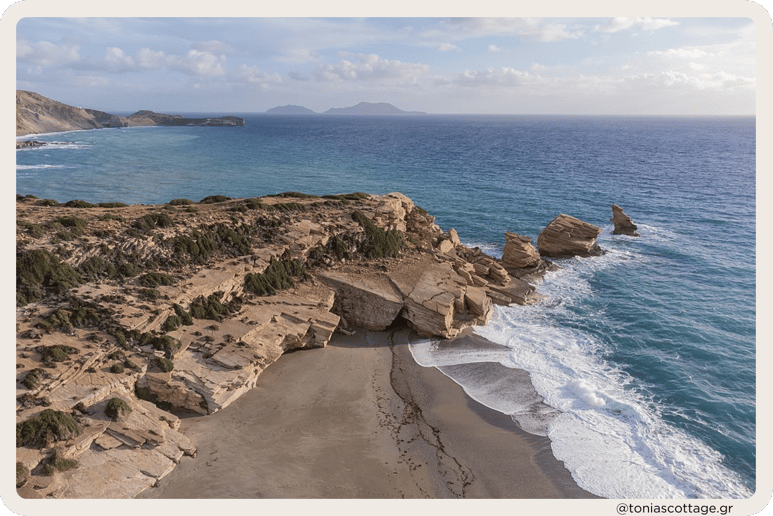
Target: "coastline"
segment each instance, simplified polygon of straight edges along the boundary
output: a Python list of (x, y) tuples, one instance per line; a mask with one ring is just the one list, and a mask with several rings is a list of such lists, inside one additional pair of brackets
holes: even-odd
[(549, 439), (521, 432), (509, 417), (470, 400), (460, 386), (434, 368), (424, 368), (415, 363), (408, 348), (405, 330), (376, 332), (358, 329), (353, 336), (336, 334), (326, 348), (297, 351), (285, 355), (262, 373), (256, 388), (222, 411), (208, 416), (183, 419), (181, 429), (199, 450), (197, 458), (183, 458), (173, 472), (135, 498), (328, 498), (332, 499), (425, 498), (595, 498), (577, 486), (568, 471), (551, 455)]

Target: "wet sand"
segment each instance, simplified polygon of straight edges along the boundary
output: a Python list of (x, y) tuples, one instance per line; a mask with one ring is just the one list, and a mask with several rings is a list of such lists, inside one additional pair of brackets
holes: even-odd
[(327, 348), (304, 350), (286, 354), (259, 376), (258, 387), (215, 415), (183, 419), (182, 430), (198, 448), (197, 458), (184, 457), (174, 471), (136, 498), (325, 498), (330, 499), (415, 498), (585, 498), (594, 497), (577, 486), (566, 469), (551, 455), (549, 439), (521, 432), (510, 418), (472, 401), (458, 385), (434, 368), (423, 368), (414, 362), (407, 345), (407, 331), (369, 332), (360, 330), (353, 336), (336, 335)]

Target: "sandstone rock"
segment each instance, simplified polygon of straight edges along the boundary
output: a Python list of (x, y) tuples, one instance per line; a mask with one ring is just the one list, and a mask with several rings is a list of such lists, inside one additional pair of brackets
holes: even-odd
[(438, 245), (438, 251), (443, 254), (449, 254), (453, 252), (454, 251), (454, 247), (453, 243), (449, 240), (442, 240)]
[(530, 238), (510, 232), (505, 232), (506, 244), (503, 251), (502, 262), (506, 269), (514, 268), (516, 269), (537, 266), (540, 262), (540, 255), (532, 244)]
[(613, 211), (613, 217), (609, 220), (614, 223), (614, 227), (613, 234), (620, 234), (632, 236), (640, 236), (637, 231), (637, 227), (627, 215), (623, 211), (621, 207), (613, 204), (611, 207)]
[(403, 306), (402, 298), (394, 289), (388, 281), (378, 281), (374, 278), (338, 273), (327, 272), (318, 275), (319, 280), (336, 290), (336, 300), (335, 311), (346, 319), (348, 323), (368, 329), (379, 331), (387, 328), (396, 318)]
[(460, 331), (459, 327), (454, 327), (455, 301), (464, 299), (464, 295), (467, 289), (467, 282), (457, 274), (449, 264), (443, 263), (427, 268), (405, 301), (405, 307), (403, 314), (411, 327), (421, 335), (426, 336), (441, 336), (445, 338), (453, 337)]
[(454, 246), (458, 246), (462, 245), (457, 232), (454, 228), (450, 228), (452, 229), (449, 229), (449, 239)]
[(539, 234), (538, 239), (539, 252), (541, 256), (558, 257), (585, 256), (598, 255), (604, 253), (595, 241), (601, 232), (601, 228), (564, 214), (560, 214)]

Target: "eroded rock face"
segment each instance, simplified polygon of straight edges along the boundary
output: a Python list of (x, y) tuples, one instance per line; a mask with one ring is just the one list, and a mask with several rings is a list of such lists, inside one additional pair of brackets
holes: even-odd
[(537, 250), (532, 244), (530, 238), (510, 232), (505, 232), (506, 244), (503, 251), (502, 262), (505, 268), (521, 268), (534, 267), (539, 265), (541, 258)]
[(631, 218), (626, 215), (621, 207), (613, 204), (611, 207), (613, 211), (613, 217), (609, 220), (614, 223), (614, 227), (613, 234), (620, 234), (632, 236), (640, 236), (637, 231), (637, 226), (632, 222)]
[(601, 232), (600, 228), (568, 215), (560, 214), (538, 235), (538, 242), (539, 254), (543, 256), (561, 258), (576, 256), (590, 256), (604, 254), (595, 240)]

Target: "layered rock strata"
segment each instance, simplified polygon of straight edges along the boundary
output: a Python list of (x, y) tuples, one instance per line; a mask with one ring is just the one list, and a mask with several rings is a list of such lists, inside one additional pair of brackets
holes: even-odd
[[(288, 350), (326, 346), (336, 329), (383, 329), (402, 319), (422, 335), (444, 338), (456, 335), (465, 327), (490, 321), (494, 304), (529, 303), (539, 298), (530, 284), (510, 276), (500, 261), (463, 245), (454, 230), (444, 234), (429, 215), (401, 193), (375, 196), (360, 193), (321, 197), (290, 192), (269, 197), (237, 200), (215, 195), (199, 202), (179, 198), (163, 206), (95, 205), (76, 200), (64, 204), (17, 195), (17, 424), (42, 425), (38, 420), (47, 414), (73, 417), (79, 433), (39, 443), (17, 442), (19, 493), (26, 497), (117, 498), (134, 496), (170, 472), (182, 454), (195, 455), (195, 449), (179, 430), (177, 413), (210, 414), (225, 407), (257, 384), (260, 373)], [(119, 420), (108, 417), (108, 405), (122, 402)]]
[(614, 225), (613, 234), (619, 234), (633, 236), (640, 236), (637, 231), (638, 227), (633, 222), (630, 217), (625, 214), (622, 208), (616, 205), (612, 204), (611, 207), (613, 211), (613, 216), (610, 220)]
[(592, 256), (604, 253), (595, 240), (601, 232), (600, 228), (568, 215), (560, 214), (548, 224), (538, 236), (537, 244), (540, 256), (561, 258), (575, 256)]

